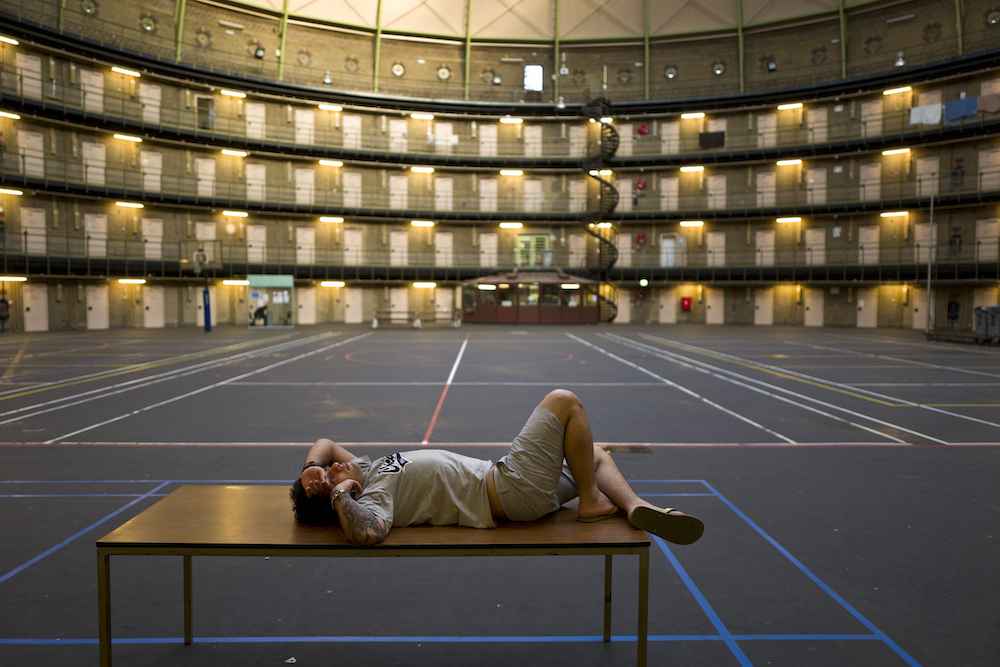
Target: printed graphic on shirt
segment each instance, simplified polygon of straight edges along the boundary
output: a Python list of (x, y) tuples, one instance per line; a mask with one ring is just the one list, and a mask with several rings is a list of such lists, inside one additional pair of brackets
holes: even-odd
[(404, 466), (410, 462), (402, 456), (401, 453), (396, 453), (389, 456), (387, 456), (385, 462), (378, 468), (378, 473), (395, 474), (403, 472)]

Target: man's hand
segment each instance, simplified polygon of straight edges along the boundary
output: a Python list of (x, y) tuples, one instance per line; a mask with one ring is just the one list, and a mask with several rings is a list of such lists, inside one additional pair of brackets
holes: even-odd
[(361, 496), (363, 489), (362, 485), (357, 480), (351, 479), (347, 479), (337, 485), (331, 489), (331, 493), (336, 490), (341, 489), (348, 491), (351, 496), (355, 499)]
[(322, 467), (316, 466), (310, 466), (303, 471), (300, 480), (308, 498), (311, 498), (320, 495), (325, 491), (327, 495), (332, 491), (332, 485), (327, 476), (326, 472)]

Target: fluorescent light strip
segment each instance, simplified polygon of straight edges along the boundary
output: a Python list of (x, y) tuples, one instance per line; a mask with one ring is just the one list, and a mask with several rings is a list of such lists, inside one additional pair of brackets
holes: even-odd
[(131, 142), (138, 143), (142, 143), (142, 138), (130, 135), (120, 134), (113, 134), (114, 138)]
[(111, 68), (113, 72), (136, 78), (140, 78), (142, 74), (136, 71), (127, 69), (120, 67), (115, 66)]

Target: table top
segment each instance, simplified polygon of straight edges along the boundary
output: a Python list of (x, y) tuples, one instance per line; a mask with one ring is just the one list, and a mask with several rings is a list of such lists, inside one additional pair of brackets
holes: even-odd
[[(340, 526), (318, 527), (299, 524), (293, 517), (288, 486), (243, 485), (189, 485), (184, 485), (98, 541), (97, 547), (195, 547), (352, 548)], [(536, 522), (501, 522), (497, 529), (479, 529), (456, 526), (428, 526), (394, 527), (379, 546), (430, 549), (436, 548), (584, 547), (649, 547), (650, 537), (620, 517), (593, 523), (575, 522), (575, 510), (563, 509)]]

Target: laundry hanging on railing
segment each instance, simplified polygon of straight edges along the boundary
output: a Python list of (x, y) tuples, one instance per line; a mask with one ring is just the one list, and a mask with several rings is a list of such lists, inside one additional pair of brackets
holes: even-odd
[(924, 124), (931, 125), (935, 125), (941, 123), (942, 109), (942, 102), (914, 107), (910, 109), (910, 117), (909, 124), (914, 125)]
[(944, 103), (944, 124), (951, 124), (960, 122), (965, 118), (975, 115), (978, 109), (978, 98), (967, 98)]

